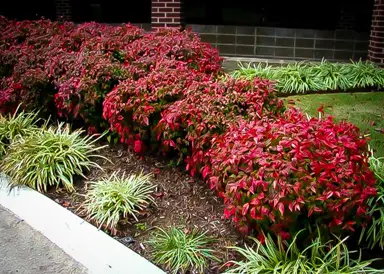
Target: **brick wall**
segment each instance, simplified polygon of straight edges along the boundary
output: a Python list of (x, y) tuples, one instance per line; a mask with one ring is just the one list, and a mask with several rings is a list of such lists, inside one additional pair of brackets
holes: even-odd
[(369, 33), (361, 33), (350, 30), (336, 30), (332, 31), (324, 30), (257, 27), (239, 26), (192, 25), (188, 25), (192, 30), (199, 33), (203, 41), (208, 42), (219, 49), (220, 53), (225, 56), (252, 57), (275, 59), (314, 60), (320, 60), (324, 58), (328, 60), (341, 61), (345, 61), (351, 59), (357, 60), (361, 58), (366, 60), (368, 49)]
[(71, 0), (55, 0), (56, 18), (58, 20), (64, 20), (68, 21), (72, 20), (72, 11)]
[(384, 66), (384, 0), (375, 0), (373, 12), (371, 29), (369, 46), (368, 57), (370, 60), (383, 66)]
[(156, 29), (164, 27), (173, 27), (180, 28), (182, 25), (182, 17), (181, 4), (181, 0), (152, 0), (151, 14), (151, 18), (152, 28)]

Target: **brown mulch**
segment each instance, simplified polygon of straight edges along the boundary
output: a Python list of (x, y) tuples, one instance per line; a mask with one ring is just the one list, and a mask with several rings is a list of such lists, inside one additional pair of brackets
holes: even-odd
[[(167, 165), (169, 161), (151, 156), (139, 157), (122, 146), (104, 148), (100, 153), (112, 161), (112, 163), (102, 159), (96, 161), (104, 170), (93, 169), (87, 176), (89, 181), (97, 181), (103, 176), (119, 170), (125, 171), (127, 175), (141, 172), (154, 174), (153, 182), (158, 186), (155, 195), (157, 203), (141, 213), (138, 222), (133, 219), (127, 220), (124, 224), (120, 225), (114, 237), (138, 253), (150, 260), (149, 248), (146, 243), (155, 227), (166, 228), (172, 226), (181, 227), (190, 230), (195, 228), (205, 232), (217, 240), (212, 247), (215, 251), (215, 255), (219, 258), (220, 262), (211, 262), (207, 273), (219, 273), (223, 272), (222, 265), (226, 262), (234, 258), (234, 253), (225, 247), (236, 245), (242, 241), (239, 235), (228, 220), (222, 219), (224, 207), (223, 203), (207, 185), (201, 180), (190, 176), (180, 168), (172, 168)], [(76, 193), (69, 194), (64, 191), (53, 190), (47, 193), (49, 197), (83, 218), (86, 218), (82, 204), (88, 185), (86, 179), (78, 179), (75, 185)]]

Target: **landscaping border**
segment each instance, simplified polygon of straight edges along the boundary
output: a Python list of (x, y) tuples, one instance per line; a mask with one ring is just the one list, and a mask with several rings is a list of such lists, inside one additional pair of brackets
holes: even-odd
[(23, 187), (15, 188), (10, 191), (8, 187), (8, 179), (2, 174), (0, 174), (0, 205), (4, 207), (25, 221), (32, 227), (41, 233), (65, 252), (88, 269), (89, 273), (127, 273), (129, 268), (129, 273), (136, 274), (164, 274), (164, 272), (153, 264), (130, 249), (112, 238), (108, 235), (61, 206), (42, 194), (27, 187)]

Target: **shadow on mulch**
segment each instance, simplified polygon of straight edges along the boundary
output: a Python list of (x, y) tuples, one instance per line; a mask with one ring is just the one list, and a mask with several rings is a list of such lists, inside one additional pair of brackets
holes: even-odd
[[(166, 228), (172, 226), (185, 227), (188, 231), (196, 228), (202, 231), (207, 231), (207, 235), (211, 236), (217, 240), (212, 247), (215, 251), (215, 255), (219, 258), (220, 262), (211, 262), (209, 269), (206, 273), (219, 273), (223, 272), (222, 264), (234, 258), (234, 253), (225, 247), (237, 245), (243, 241), (229, 221), (222, 218), (224, 208), (223, 203), (207, 185), (201, 180), (190, 176), (180, 169), (167, 167), (167, 162), (152, 156), (139, 157), (122, 146), (118, 145), (114, 147), (108, 147), (100, 151), (100, 154), (110, 159), (112, 163), (102, 159), (95, 160), (104, 170), (93, 169), (87, 176), (89, 181), (95, 181), (106, 175), (119, 170), (128, 174), (133, 174), (141, 172), (154, 174), (153, 182), (158, 186), (155, 195), (156, 204), (141, 213), (137, 221), (130, 219), (119, 225), (115, 238), (136, 252), (150, 260), (149, 247), (146, 243), (155, 227)], [(84, 219), (85, 215), (82, 205), (88, 185), (86, 179), (78, 178), (75, 184), (76, 193), (69, 194), (63, 191), (53, 189), (47, 193), (47, 196)]]

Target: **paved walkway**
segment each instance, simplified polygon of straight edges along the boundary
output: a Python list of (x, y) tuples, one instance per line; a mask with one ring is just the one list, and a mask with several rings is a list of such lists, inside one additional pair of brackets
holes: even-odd
[(59, 248), (40, 233), (34, 230), (27, 224), (0, 206), (0, 274), (74, 274), (87, 273), (83, 266), (76, 262)]

